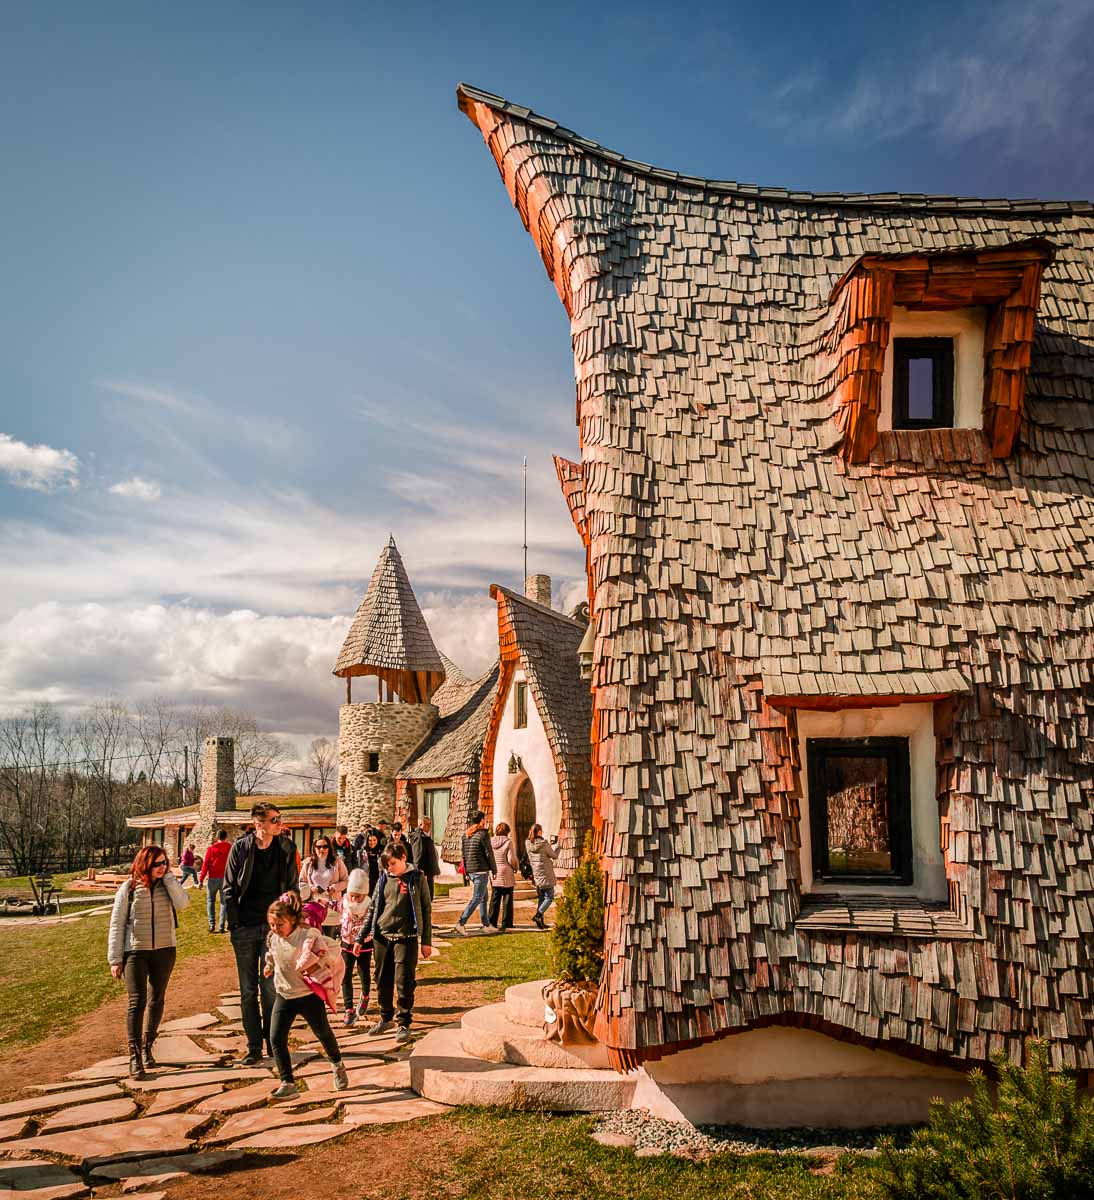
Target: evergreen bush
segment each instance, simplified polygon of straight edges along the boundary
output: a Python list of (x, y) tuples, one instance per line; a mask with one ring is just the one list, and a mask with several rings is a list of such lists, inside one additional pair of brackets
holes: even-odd
[(603, 963), (604, 917), (604, 896), (602, 871), (595, 849), (591, 830), (586, 837), (581, 862), (566, 880), (557, 908), (555, 924), (551, 936), (551, 962), (557, 978), (567, 982), (585, 982), (598, 983)]
[(1051, 1072), (1046, 1045), (1040, 1041), (1030, 1042), (1026, 1068), (1010, 1063), (1002, 1054), (993, 1057), (999, 1078), (994, 1102), (983, 1071), (971, 1072), (972, 1097), (947, 1105), (939, 1099), (932, 1102), (928, 1128), (916, 1131), (909, 1149), (898, 1153), (890, 1141), (883, 1142), (879, 1182), (885, 1195), (893, 1200), (1076, 1200), (1094, 1197), (1094, 1101), (1079, 1096), (1074, 1078)]

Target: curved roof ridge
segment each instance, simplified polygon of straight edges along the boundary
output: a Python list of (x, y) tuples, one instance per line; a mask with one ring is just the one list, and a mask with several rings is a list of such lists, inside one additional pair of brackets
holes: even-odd
[(793, 204), (836, 206), (893, 210), (984, 212), (1022, 216), (1045, 214), (1094, 213), (1094, 202), (1085, 200), (1050, 200), (967, 197), (896, 192), (872, 193), (813, 192), (692, 176), (629, 158), (573, 131), (546, 117), (497, 95), (462, 82), (457, 85), (457, 97), (460, 109), (466, 113), (469, 103), (477, 102), (544, 130), (584, 152), (656, 181), (754, 199), (775, 200)]

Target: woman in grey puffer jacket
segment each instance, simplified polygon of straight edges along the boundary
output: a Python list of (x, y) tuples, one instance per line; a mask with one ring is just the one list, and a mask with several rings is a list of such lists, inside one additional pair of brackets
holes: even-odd
[(557, 838), (552, 838), (550, 842), (544, 837), (542, 825), (537, 823), (532, 828), (525, 844), (525, 848), (531, 868), (539, 902), (533, 921), (540, 929), (546, 929), (544, 915), (553, 901), (557, 880), (554, 868), (554, 863), (559, 853)]
[[(129, 1075), (135, 1079), (145, 1079), (145, 1066), (155, 1067), (152, 1050), (164, 1008), (166, 988), (176, 959), (176, 912), (188, 906), (190, 899), (171, 871), (167, 855), (161, 846), (151, 845), (138, 850), (129, 877), (118, 889), (115, 895), (108, 936), (108, 962), (114, 979), (124, 976), (128, 994), (127, 1031), (129, 1046)], [(147, 1023), (143, 1025), (147, 1007)]]
[(518, 862), (510, 836), (510, 826), (504, 821), (495, 826), (495, 835), (491, 840), (497, 870), (491, 876), (492, 887), (489, 911), (489, 924), (502, 931), (513, 928), (513, 900)]

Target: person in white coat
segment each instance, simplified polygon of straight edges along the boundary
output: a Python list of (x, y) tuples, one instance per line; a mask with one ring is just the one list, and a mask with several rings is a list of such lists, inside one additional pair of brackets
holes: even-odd
[(166, 990), (176, 959), (177, 912), (188, 906), (191, 900), (171, 871), (167, 854), (161, 846), (151, 845), (139, 849), (132, 865), (129, 878), (116, 891), (109, 929), (107, 956), (113, 978), (124, 978), (128, 994), (127, 1023), (130, 1078), (146, 1079), (145, 1068), (156, 1066), (152, 1050), (164, 1009)]
[(544, 916), (553, 901), (557, 884), (554, 863), (559, 853), (556, 837), (549, 841), (544, 837), (542, 825), (538, 823), (532, 826), (525, 844), (525, 849), (531, 869), (539, 903), (532, 921), (541, 929), (547, 929)]

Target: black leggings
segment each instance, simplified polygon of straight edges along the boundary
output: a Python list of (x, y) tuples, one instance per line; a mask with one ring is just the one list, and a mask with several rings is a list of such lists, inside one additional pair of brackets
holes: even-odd
[[(155, 1038), (163, 1013), (167, 986), (176, 961), (176, 947), (169, 947), (153, 950), (138, 950), (127, 953), (124, 958), (123, 975), (128, 994), (128, 1004), (126, 1020), (128, 1042), (133, 1043), (142, 1041), (142, 1028), (147, 1041)], [(147, 996), (151, 986), (151, 999)], [(144, 1018), (147, 1007), (147, 1024)]]
[(342, 997), (344, 1010), (348, 1013), (354, 1004), (354, 971), (356, 971), (361, 987), (361, 997), (364, 1001), (369, 997), (371, 988), (371, 967), (372, 953), (371, 949), (363, 950), (356, 958), (351, 951), (347, 951), (343, 945), (341, 952), (345, 971), (342, 983)]
[(288, 1043), (290, 1031), (295, 1019), (299, 1015), (303, 1016), (320, 1043), (331, 1063), (341, 1062), (341, 1053), (338, 1043), (329, 1023), (324, 1002), (316, 994), (310, 993), (306, 996), (289, 998), (278, 995), (274, 1004), (271, 1023), (271, 1044), (276, 1065), (282, 1082), (293, 1082), (294, 1078)]

